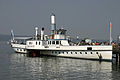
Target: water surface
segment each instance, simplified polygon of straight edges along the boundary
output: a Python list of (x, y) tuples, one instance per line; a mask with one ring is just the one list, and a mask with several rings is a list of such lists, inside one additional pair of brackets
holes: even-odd
[(0, 55), (1, 53), (0, 60), (0, 80), (119, 80), (120, 76), (120, 70), (119, 66), (115, 65), (115, 62), (102, 62), (89, 60), (73, 59), (69, 58), (53, 57), (42, 56), (40, 57), (29, 57), (25, 54), (23, 54), (15, 53), (9, 45), (4, 41), (0, 41)]

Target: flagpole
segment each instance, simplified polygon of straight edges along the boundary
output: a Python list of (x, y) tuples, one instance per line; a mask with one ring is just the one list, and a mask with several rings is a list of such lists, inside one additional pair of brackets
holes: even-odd
[(111, 29), (112, 23), (110, 21), (109, 25), (110, 33), (110, 46), (112, 42), (112, 38)]

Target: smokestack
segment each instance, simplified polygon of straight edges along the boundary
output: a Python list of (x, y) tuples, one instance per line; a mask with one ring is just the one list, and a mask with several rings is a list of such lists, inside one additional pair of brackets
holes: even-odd
[(55, 19), (55, 14), (52, 13), (51, 18), (51, 31), (56, 30), (56, 26)]
[(42, 28), (41, 33), (41, 40), (44, 40), (44, 28)]

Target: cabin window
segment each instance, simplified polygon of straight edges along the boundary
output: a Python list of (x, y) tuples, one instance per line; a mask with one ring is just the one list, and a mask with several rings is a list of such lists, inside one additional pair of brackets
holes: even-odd
[(71, 53), (72, 55), (72, 52)]
[(32, 42), (29, 42), (29, 44), (32, 44)]
[(49, 45), (49, 40), (48, 43)]
[(92, 52), (91, 53), (92, 55)]
[(40, 46), (40, 41), (39, 44)]
[(92, 50), (92, 47), (87, 47), (87, 50)]
[(51, 44), (51, 40), (50, 43), (48, 44)]
[(59, 31), (57, 31), (57, 34), (59, 34)]
[(76, 52), (75, 52), (76, 54), (78, 53)]
[(37, 46), (37, 41), (36, 44)]
[(87, 52), (84, 53), (87, 54)]
[(55, 44), (55, 41), (52, 41), (52, 44)]
[(60, 43), (61, 45), (61, 40)]
[(59, 44), (59, 41), (56, 41), (56, 44)]

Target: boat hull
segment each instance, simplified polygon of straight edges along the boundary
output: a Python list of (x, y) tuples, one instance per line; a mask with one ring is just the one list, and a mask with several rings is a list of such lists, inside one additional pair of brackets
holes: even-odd
[(76, 50), (78, 51), (64, 50), (65, 51), (61, 50), (63, 51), (59, 50), (51, 50), (53, 51), (49, 50), (30, 50), (29, 53), (31, 54), (35, 54), (39, 56), (43, 55), (48, 56), (55, 56), (62, 57), (77, 58), (85, 59), (98, 60), (106, 60), (111, 61), (112, 59), (112, 51), (86, 51)]
[(26, 45), (20, 44), (11, 44), (11, 46), (16, 53), (27, 53)]

